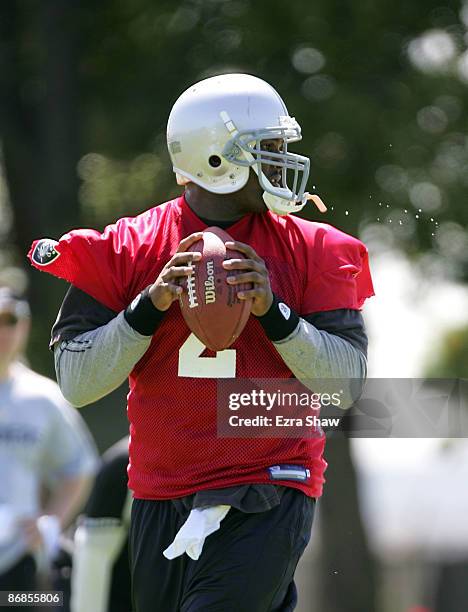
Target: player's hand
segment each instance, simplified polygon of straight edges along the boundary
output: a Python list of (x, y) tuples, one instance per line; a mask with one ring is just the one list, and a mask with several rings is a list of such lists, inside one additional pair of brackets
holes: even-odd
[(153, 304), (159, 311), (165, 311), (171, 306), (172, 302), (178, 299), (183, 290), (180, 283), (184, 278), (189, 276), (193, 271), (192, 262), (197, 261), (201, 258), (201, 253), (191, 252), (186, 251), (193, 244), (202, 238), (203, 232), (197, 232), (187, 237), (181, 241), (174, 255), (166, 264), (159, 275), (154, 284), (150, 287), (149, 294)]
[(26, 518), (19, 521), (19, 525), (25, 538), (27, 546), (29, 551), (34, 552), (38, 550), (42, 546), (43, 540), (37, 524), (37, 518)]
[(252, 283), (253, 287), (251, 290), (241, 291), (236, 294), (240, 300), (252, 299), (252, 313), (257, 316), (263, 316), (269, 309), (273, 301), (273, 295), (270, 284), (269, 273), (265, 263), (257, 254), (251, 246), (237, 241), (231, 242), (226, 242), (226, 248), (239, 251), (245, 255), (247, 259), (236, 259), (232, 258), (223, 262), (224, 268), (228, 270), (239, 270), (243, 273), (238, 273), (234, 276), (227, 278), (227, 282), (232, 285), (244, 283)]

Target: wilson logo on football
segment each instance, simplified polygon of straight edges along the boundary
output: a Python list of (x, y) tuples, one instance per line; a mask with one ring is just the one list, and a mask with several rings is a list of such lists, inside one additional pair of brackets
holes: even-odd
[(198, 304), (195, 285), (195, 278), (193, 274), (190, 274), (187, 278), (187, 290), (188, 294), (189, 308), (197, 308)]
[(32, 260), (37, 264), (41, 266), (46, 266), (52, 263), (56, 259), (61, 255), (55, 248), (58, 243), (57, 241), (50, 239), (43, 239), (38, 241), (36, 245), (32, 254)]
[(214, 275), (214, 262), (211, 260), (206, 263), (207, 278), (204, 283), (205, 287), (205, 303), (208, 304), (216, 302), (216, 295)]

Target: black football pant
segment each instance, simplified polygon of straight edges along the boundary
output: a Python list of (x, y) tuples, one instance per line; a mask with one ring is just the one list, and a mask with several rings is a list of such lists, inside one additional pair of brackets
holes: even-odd
[(162, 553), (170, 544), (187, 517), (179, 515), (171, 501), (134, 500), (130, 533), (130, 547), (133, 599), (133, 612), (291, 612), (297, 604), (297, 593), (293, 578), (296, 566), (310, 538), (315, 500), (290, 487), (284, 493), (279, 505), (266, 512), (246, 514), (232, 508), (222, 522), (220, 529), (206, 538), (200, 558), (195, 562), (185, 554), (172, 560), (166, 559)]

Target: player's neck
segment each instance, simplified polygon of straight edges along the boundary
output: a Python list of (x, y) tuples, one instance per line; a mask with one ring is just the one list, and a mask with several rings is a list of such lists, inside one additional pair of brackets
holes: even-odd
[(227, 222), (235, 222), (247, 214), (252, 213), (265, 212), (265, 207), (261, 199), (248, 197), (244, 190), (232, 194), (222, 195), (211, 193), (201, 188), (197, 185), (191, 183), (186, 186), (185, 193), (185, 199), (187, 203), (196, 215), (202, 218), (214, 221)]

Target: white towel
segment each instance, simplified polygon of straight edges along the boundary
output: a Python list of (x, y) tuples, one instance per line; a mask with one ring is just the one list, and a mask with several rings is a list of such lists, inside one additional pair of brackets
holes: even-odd
[(57, 516), (53, 515), (42, 515), (37, 520), (37, 526), (42, 538), (43, 548), (46, 557), (50, 562), (55, 557), (59, 550), (60, 546), (60, 535), (61, 531), (60, 522)]
[(226, 505), (220, 505), (201, 509), (196, 508), (191, 511), (189, 516), (178, 532), (173, 542), (163, 553), (166, 558), (172, 559), (185, 553), (194, 560), (198, 560), (200, 556), (206, 537), (218, 530), (222, 521), (232, 506)]
[(34, 556), (36, 563), (37, 571), (42, 574), (47, 575), (50, 570), (52, 562), (59, 550), (60, 544), (60, 535), (61, 531), (59, 518), (53, 515), (42, 515), (37, 520), (37, 526), (42, 539), (42, 544), (35, 552)]

